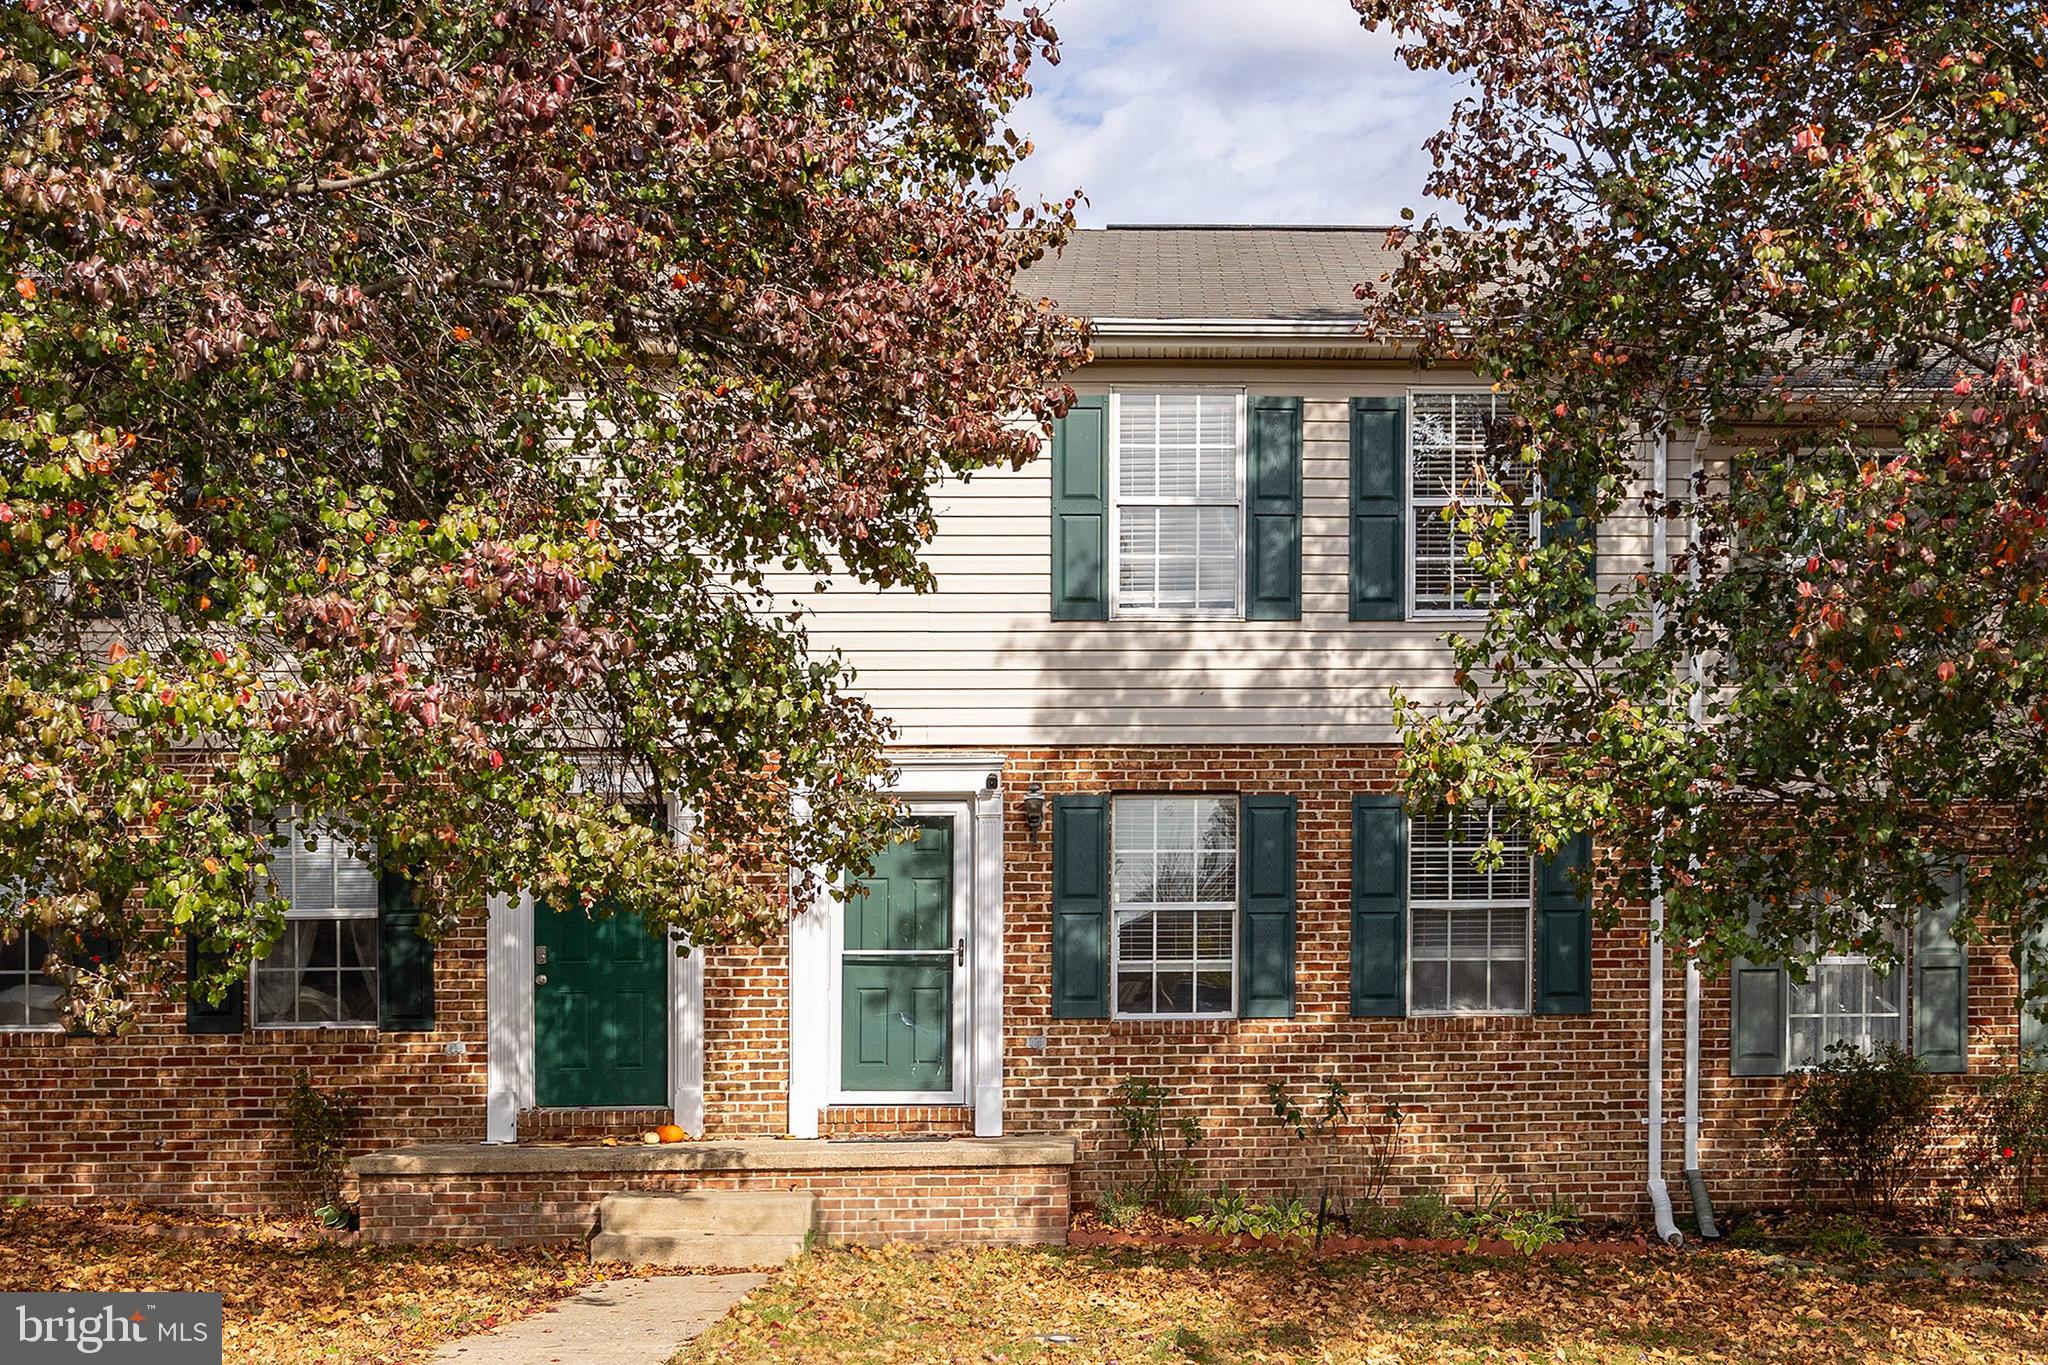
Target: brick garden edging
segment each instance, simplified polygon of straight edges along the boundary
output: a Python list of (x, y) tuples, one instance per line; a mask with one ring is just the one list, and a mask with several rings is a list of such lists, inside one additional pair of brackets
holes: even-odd
[[(1264, 1250), (1322, 1257), (1379, 1254), (1463, 1254), (1519, 1257), (1524, 1254), (1499, 1239), (1482, 1239), (1475, 1244), (1463, 1238), (1376, 1238), (1326, 1235), (1317, 1248), (1307, 1238), (1260, 1238), (1245, 1234), (1218, 1234), (1193, 1231), (1176, 1233), (1138, 1233), (1078, 1227), (1069, 1231), (1068, 1245), (1077, 1248)], [(1540, 1248), (1534, 1255), (1543, 1259), (1600, 1259), (1637, 1256), (1667, 1250), (1639, 1237), (1627, 1241), (1609, 1240), (1565, 1241)]]
[(392, 1243), (451, 1242), (500, 1245), (581, 1242), (595, 1230), (599, 1202), (606, 1194), (702, 1191), (809, 1191), (816, 1196), (816, 1234), (826, 1242), (868, 1244), (902, 1241), (941, 1245), (1059, 1244), (1067, 1239), (1073, 1140), (1063, 1136), (925, 1141), (851, 1141), (754, 1139), (647, 1146), (569, 1147), (471, 1144), (400, 1148), (357, 1158), (351, 1165), (359, 1186), (361, 1235), (365, 1241)]

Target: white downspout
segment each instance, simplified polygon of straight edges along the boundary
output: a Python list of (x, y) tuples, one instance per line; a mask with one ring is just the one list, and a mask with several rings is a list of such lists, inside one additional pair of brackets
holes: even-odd
[[(1695, 952), (1687, 954), (1685, 992), (1686, 1019), (1684, 1095), (1683, 1168), (1698, 1229), (1703, 1238), (1716, 1239), (1720, 1236), (1699, 1162), (1700, 1108), (1700, 1058), (1702, 978)], [(1687, 543), (1690, 549), (1698, 546), (1698, 486), (1710, 425), (1707, 414), (1703, 412), (1695, 435), (1689, 478), (1694, 484), (1692, 496), (1688, 498)], [(1703, 664), (1696, 651), (1688, 657), (1689, 694), (1688, 717), (1690, 731), (1697, 733), (1703, 723)], [(1696, 552), (1688, 558), (1689, 584), (1698, 587), (1700, 568)]]
[[(1664, 1036), (1665, 990), (1664, 902), (1657, 867), (1653, 866), (1650, 910), (1647, 1108), (1647, 1185), (1659, 1240), (1675, 1246), (1684, 1240), (1673, 1219), (1667, 1183), (1664, 1176)], [(1668, 470), (1668, 425), (1661, 415), (1652, 452), (1651, 480), (1660, 502), (1666, 490)], [(1653, 516), (1651, 528), (1653, 568), (1660, 575), (1668, 570), (1668, 547), (1663, 516)], [(1652, 601), (1652, 645), (1661, 640), (1664, 629), (1664, 610), (1661, 601)], [(1692, 1075), (1688, 1070), (1688, 1096)]]

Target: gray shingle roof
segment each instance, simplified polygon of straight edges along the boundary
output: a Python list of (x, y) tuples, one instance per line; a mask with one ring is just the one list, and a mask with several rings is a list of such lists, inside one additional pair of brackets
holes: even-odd
[(1019, 290), (1029, 297), (1050, 297), (1065, 314), (1090, 318), (1266, 319), (1337, 323), (1359, 320), (1363, 311), (1354, 294), (1356, 284), (1377, 279), (1397, 262), (1399, 254), (1386, 248), (1386, 227), (1115, 226), (1077, 231), (1059, 255), (1044, 258), (1020, 278)]

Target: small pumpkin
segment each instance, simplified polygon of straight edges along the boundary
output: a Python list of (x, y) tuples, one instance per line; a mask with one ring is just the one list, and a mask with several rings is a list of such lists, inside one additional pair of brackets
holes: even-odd
[(686, 1140), (687, 1135), (681, 1127), (672, 1123), (661, 1125), (654, 1131), (661, 1143), (674, 1143)]
[(654, 1130), (646, 1130), (641, 1136), (641, 1140), (644, 1145), (659, 1145), (662, 1140), (658, 1132)]

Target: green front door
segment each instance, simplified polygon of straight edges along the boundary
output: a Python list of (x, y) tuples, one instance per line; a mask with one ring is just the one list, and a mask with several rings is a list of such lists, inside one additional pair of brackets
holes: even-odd
[(543, 1107), (614, 1106), (663, 1106), (669, 1102), (667, 1038), (668, 944), (649, 932), (637, 914), (593, 915), (577, 909), (558, 913), (538, 903), (534, 906), (536, 951), (534, 999), (537, 1103)]
[(890, 846), (876, 860), (873, 874), (846, 898), (841, 959), (841, 1089), (846, 1092), (945, 1093), (954, 1091), (954, 1005), (958, 940), (954, 912), (954, 833), (949, 817), (915, 819), (916, 838)]

